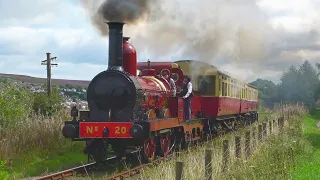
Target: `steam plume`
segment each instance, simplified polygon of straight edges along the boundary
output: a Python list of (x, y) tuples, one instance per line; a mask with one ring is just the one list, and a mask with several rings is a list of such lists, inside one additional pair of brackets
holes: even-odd
[(153, 0), (107, 0), (103, 1), (99, 0), (81, 0), (81, 1), (85, 8), (89, 10), (93, 24), (97, 27), (102, 35), (108, 35), (108, 28), (105, 23), (106, 21), (119, 22), (124, 22), (128, 24), (136, 24), (140, 20), (147, 17), (149, 13), (149, 7)]
[(268, 52), (267, 50), (271, 43), (274, 37), (273, 30), (268, 22), (269, 19), (265, 16), (256, 3), (256, 0), (203, 0), (199, 1), (191, 0), (107, 0), (103, 1), (95, 0), (82, 0), (84, 6), (90, 13), (92, 17), (92, 23), (98, 28), (102, 35), (108, 35), (108, 30), (105, 21), (123, 21), (127, 23), (124, 32), (126, 36), (130, 36), (138, 52), (148, 52), (151, 56), (150, 60), (160, 60), (173, 61), (172, 56), (178, 54), (187, 59), (195, 59), (212, 64), (218, 64), (222, 61), (229, 61), (230, 63), (249, 62), (258, 62), (264, 60)]

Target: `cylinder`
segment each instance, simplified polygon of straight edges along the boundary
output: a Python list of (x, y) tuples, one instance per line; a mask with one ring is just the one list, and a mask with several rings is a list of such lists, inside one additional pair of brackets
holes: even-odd
[(129, 73), (134, 76), (137, 76), (137, 58), (136, 51), (135, 47), (131, 44), (129, 42), (129, 37), (123, 37), (123, 67), (124, 71), (128, 72)]
[(109, 26), (109, 52), (108, 69), (111, 70), (116, 70), (123, 71), (123, 48), (122, 50), (123, 42), (123, 27), (124, 23), (120, 22), (109, 22), (107, 23)]

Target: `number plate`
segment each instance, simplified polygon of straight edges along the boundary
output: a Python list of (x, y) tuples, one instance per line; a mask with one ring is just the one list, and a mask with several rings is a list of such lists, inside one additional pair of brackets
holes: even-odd
[(109, 134), (108, 138), (132, 138), (132, 136), (130, 134), (130, 129), (133, 124), (132, 122), (125, 122), (121, 123), (115, 122), (80, 122), (79, 129), (79, 134), (80, 138), (103, 138), (103, 130), (105, 127), (109, 129)]

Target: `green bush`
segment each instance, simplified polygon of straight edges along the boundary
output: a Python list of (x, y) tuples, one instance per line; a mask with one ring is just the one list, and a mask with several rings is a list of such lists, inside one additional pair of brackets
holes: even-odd
[(33, 109), (36, 113), (40, 113), (42, 115), (46, 115), (50, 116), (54, 113), (62, 109), (63, 108), (62, 104), (63, 100), (63, 97), (59, 95), (58, 89), (57, 88), (53, 88), (50, 96), (47, 95), (47, 92), (43, 92), (37, 93), (34, 95), (33, 105)]
[(6, 161), (0, 161), (0, 179), (9, 179), (10, 171), (6, 166)]
[(31, 106), (33, 102), (33, 98), (31, 93), (27, 90), (23, 88), (19, 88), (9, 83), (5, 83), (2, 88), (0, 92), (0, 125), (3, 129), (4, 128), (18, 120), (24, 119), (33, 112)]

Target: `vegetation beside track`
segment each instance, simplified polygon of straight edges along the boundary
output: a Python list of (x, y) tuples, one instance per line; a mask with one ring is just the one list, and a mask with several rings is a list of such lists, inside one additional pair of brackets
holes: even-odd
[[(164, 163), (160, 165), (146, 170), (141, 173), (139, 179), (175, 179), (175, 161), (180, 160), (184, 160), (184, 167), (185, 179), (199, 179), (204, 177), (204, 149), (210, 148), (214, 150), (212, 155), (213, 163), (213, 175), (214, 179), (320, 179), (320, 132), (317, 128), (316, 124), (320, 118), (320, 111), (318, 110), (310, 115), (307, 115), (303, 109), (294, 109), (295, 115), (290, 117), (289, 125), (276, 135), (271, 135), (249, 159), (242, 159), (238, 161), (234, 161), (227, 171), (221, 171), (221, 138), (217, 139), (211, 143), (188, 151), (188, 152), (176, 157), (175, 160)], [(234, 148), (229, 150), (233, 152)]]
[(296, 155), (295, 160), (295, 165), (296, 166), (291, 169), (293, 179), (320, 179), (320, 131), (317, 127), (317, 124), (320, 119), (320, 110), (318, 109), (310, 114), (306, 118), (304, 122), (302, 139), (305, 143), (304, 151), (301, 152)]
[(76, 165), (81, 165), (81, 161), (86, 164), (87, 160), (82, 153), (83, 143), (75, 143), (62, 137), (61, 129), (64, 120), (70, 118), (68, 113), (60, 106), (62, 99), (54, 89), (52, 95), (49, 99), (45, 93), (34, 94), (20, 87), (17, 87), (9, 82), (2, 82), (0, 94), (0, 179), (18, 179), (31, 176), (36, 176), (46, 172), (56, 171)]

